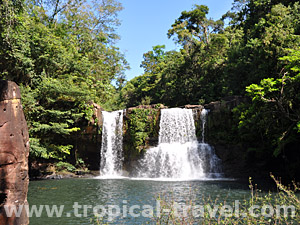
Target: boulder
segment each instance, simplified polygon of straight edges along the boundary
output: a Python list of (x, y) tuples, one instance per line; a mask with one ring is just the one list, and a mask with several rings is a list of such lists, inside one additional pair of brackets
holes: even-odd
[(186, 105), (183, 107), (187, 109), (200, 110), (200, 112), (203, 108), (203, 106), (201, 105)]
[(7, 218), (4, 207), (14, 207), (18, 208), (28, 204), (27, 199), (28, 184), (29, 180), (28, 173), (29, 138), (27, 124), (24, 115), (21, 103), (21, 97), (19, 87), (14, 82), (6, 81), (0, 81), (0, 224), (10, 225), (13, 224), (28, 224), (29, 220), (24, 209), (19, 217), (13, 216)]

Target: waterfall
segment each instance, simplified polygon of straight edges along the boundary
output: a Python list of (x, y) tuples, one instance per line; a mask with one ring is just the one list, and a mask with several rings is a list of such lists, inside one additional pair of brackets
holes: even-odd
[(121, 109), (120, 111), (108, 112), (103, 111), (102, 114), (103, 118), (102, 139), (101, 151), (100, 158), (101, 156), (100, 165), (100, 176), (110, 177), (119, 176), (121, 172), (123, 160), (122, 150), (123, 144), (122, 145), (123, 139), (123, 112)]
[(205, 127), (207, 119), (208, 111), (209, 110), (203, 109), (201, 112), (200, 117), (202, 124), (202, 143), (205, 143)]
[(193, 116), (193, 111), (189, 109), (172, 108), (174, 109), (162, 109), (160, 122), (159, 141), (158, 146), (148, 149), (143, 158), (139, 162), (138, 177), (143, 178), (156, 178), (187, 179), (196, 179), (219, 176), (220, 169), (219, 165), (220, 161), (214, 153), (214, 149), (209, 145), (204, 142), (205, 126), (207, 114), (207, 110), (203, 110), (201, 114), (202, 128), (202, 143), (197, 141)]
[(172, 143), (179, 143), (183, 144), (188, 142), (192, 142), (196, 140), (196, 137), (194, 121), (193, 117), (192, 110), (186, 109), (174, 108), (172, 109), (165, 109), (161, 110), (160, 130), (159, 133), (159, 144), (167, 143), (171, 144)]
[(199, 146), (201, 157), (203, 160), (204, 166), (206, 169), (210, 176), (217, 177), (221, 177), (221, 172), (222, 170), (220, 164), (221, 166), (221, 161), (216, 155), (213, 147), (206, 143), (205, 142), (205, 130), (207, 119), (208, 113), (209, 111), (205, 109), (204, 108), (201, 112), (200, 118), (202, 123), (202, 140), (200, 144), (199, 142)]

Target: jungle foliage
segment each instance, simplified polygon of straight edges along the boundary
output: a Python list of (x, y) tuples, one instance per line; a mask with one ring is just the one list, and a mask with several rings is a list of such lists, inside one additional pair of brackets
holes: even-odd
[[(31, 158), (51, 158), (63, 160), (70, 155), (74, 147), (68, 138), (72, 133), (80, 132), (79, 122), (92, 118), (92, 107), (90, 102), (94, 102), (109, 110), (144, 104), (162, 104), (172, 107), (188, 104), (204, 104), (234, 95), (247, 96), (251, 99), (250, 103), (245, 103), (234, 110), (234, 125), (231, 143), (242, 143), (246, 152), (254, 151), (264, 157), (280, 157), (289, 165), (300, 165), (300, 156), (298, 148), (300, 139), (300, 3), (295, 0), (234, 0), (232, 9), (218, 20), (208, 18), (209, 8), (203, 5), (196, 5), (189, 11), (183, 11), (167, 32), (168, 37), (173, 39), (178, 46), (178, 50), (165, 51), (165, 45), (157, 45), (144, 54), (141, 66), (145, 73), (125, 82), (124, 71), (128, 66), (124, 56), (114, 44), (119, 38), (116, 32), (119, 22), (117, 14), (123, 8), (117, 0), (88, 1), (84, 0), (1, 0), (0, 5), (0, 79), (14, 80), (22, 87), (22, 99), (31, 137)], [(128, 121), (137, 129), (133, 137), (143, 145), (146, 139), (145, 114), (141, 121)]]
[(113, 106), (112, 101), (118, 89), (111, 82), (121, 86), (124, 80), (124, 70), (128, 67), (124, 56), (114, 44), (119, 38), (115, 31), (119, 23), (117, 15), (122, 8), (121, 4), (114, 0), (93, 1), (79, 0), (18, 0), (14, 1), (8, 0), (1, 0), (0, 5), (1, 18), (0, 23), (0, 79), (12, 80), (21, 86), (23, 107), (29, 128), (31, 148), (31, 158), (48, 158), (63, 160), (71, 154), (73, 146), (68, 137), (75, 132), (80, 132), (80, 121), (85, 120), (89, 121), (92, 117), (92, 109), (91, 102), (95, 102), (109, 109)]
[[(183, 11), (166, 34), (180, 46), (180, 50), (165, 51), (165, 46), (161, 45), (154, 46), (152, 50), (144, 54), (144, 59), (140, 66), (145, 69), (143, 74), (128, 81), (121, 91), (120, 97), (127, 106), (138, 105), (147, 100), (149, 104), (161, 103), (173, 107), (189, 104), (204, 104), (234, 95), (247, 96), (253, 100), (234, 109), (234, 127), (228, 127), (219, 132), (226, 134), (229, 130), (233, 139), (229, 142), (244, 146), (245, 152), (240, 154), (255, 152), (257, 156), (266, 161), (272, 158), (280, 157), (293, 171), (300, 163), (299, 145), (300, 139), (300, 89), (299, 75), (300, 69), (300, 6), (299, 1), (278, 0), (235, 0), (232, 9), (219, 20), (214, 20), (208, 17), (209, 8), (203, 5), (196, 5), (189, 11)], [(223, 140), (229, 139), (223, 136)]]

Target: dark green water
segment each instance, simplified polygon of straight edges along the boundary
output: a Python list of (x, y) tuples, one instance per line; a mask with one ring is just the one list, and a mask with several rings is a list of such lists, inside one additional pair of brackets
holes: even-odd
[[(81, 215), (74, 216), (73, 204), (77, 201), (79, 205), (90, 205), (93, 207), (100, 205), (106, 207), (109, 205), (116, 205), (120, 206), (121, 210), (126, 206), (128, 211), (131, 206), (136, 205), (142, 206), (144, 205), (157, 206), (156, 197), (160, 194), (164, 196), (169, 196), (178, 203), (183, 203), (190, 199), (197, 204), (201, 204), (202, 197), (212, 196), (213, 199), (217, 198), (221, 201), (227, 199), (227, 203), (248, 198), (250, 194), (247, 183), (242, 183), (234, 181), (215, 180), (205, 181), (188, 181), (174, 182), (143, 180), (139, 180), (119, 179), (115, 180), (87, 179), (65, 179), (61, 180), (54, 180), (34, 181), (30, 182), (29, 188), (28, 199), (30, 205), (51, 205), (64, 205), (62, 217), (48, 217), (44, 209), (42, 217), (30, 217), (30, 225), (59, 225), (94, 224), (90, 220), (95, 218), (92, 208), (88, 208), (85, 216), (84, 209), (77, 210)], [(141, 216), (136, 218), (129, 215), (123, 217), (122, 215), (109, 222), (109, 224), (145, 224), (149, 222), (154, 225), (153, 219)], [(133, 212), (139, 213), (143, 210), (136, 209)]]

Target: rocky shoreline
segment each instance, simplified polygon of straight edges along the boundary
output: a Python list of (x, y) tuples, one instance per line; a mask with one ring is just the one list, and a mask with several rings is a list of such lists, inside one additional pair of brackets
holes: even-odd
[(82, 178), (93, 178), (99, 176), (99, 171), (86, 171), (88, 172), (80, 171), (76, 171), (75, 173), (65, 172), (60, 172), (52, 174), (36, 176), (32, 177), (30, 177), (30, 181), (43, 180), (54, 180), (65, 179)]

